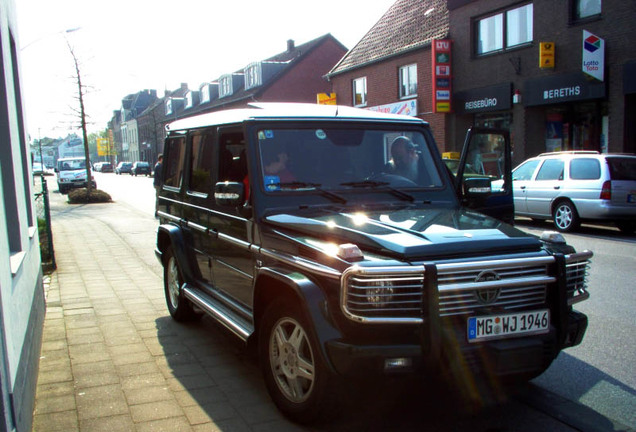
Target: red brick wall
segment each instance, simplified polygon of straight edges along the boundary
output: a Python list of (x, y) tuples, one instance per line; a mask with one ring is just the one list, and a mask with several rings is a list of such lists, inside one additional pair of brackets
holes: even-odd
[(430, 123), (436, 141), (441, 153), (446, 149), (446, 114), (432, 114), (431, 51), (429, 47), (396, 57), (332, 77), (333, 92), (337, 95), (338, 104), (343, 105), (353, 106), (353, 99), (352, 80), (367, 76), (367, 107), (400, 102), (399, 91), (399, 68), (413, 63), (417, 64), (418, 88), (417, 95), (418, 117)]
[(263, 93), (260, 102), (301, 102), (316, 103), (318, 93), (329, 93), (332, 85), (324, 77), (346, 53), (345, 49), (333, 39), (327, 39), (324, 43), (318, 46), (304, 58), (296, 64)]

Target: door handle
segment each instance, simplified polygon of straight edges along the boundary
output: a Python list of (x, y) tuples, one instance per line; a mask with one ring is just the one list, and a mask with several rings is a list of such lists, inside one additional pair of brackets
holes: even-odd
[(527, 186), (520, 186), (520, 189), (524, 190), (526, 187)]
[(556, 190), (560, 189), (560, 186), (554, 186), (555, 191)]

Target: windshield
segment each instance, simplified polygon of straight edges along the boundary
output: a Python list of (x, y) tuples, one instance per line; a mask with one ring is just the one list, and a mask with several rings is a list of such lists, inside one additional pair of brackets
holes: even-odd
[(62, 160), (58, 161), (58, 166), (60, 171), (64, 171), (82, 169), (86, 168), (85, 160), (83, 159), (71, 159), (67, 160)]
[(261, 129), (257, 130), (261, 162), (261, 177), (266, 191), (270, 192), (314, 189), (333, 190), (346, 190), (371, 187), (432, 188), (442, 187), (442, 180), (429, 149), (425, 136), (420, 132), (394, 130), (342, 129), (313, 127), (315, 128), (297, 128)]

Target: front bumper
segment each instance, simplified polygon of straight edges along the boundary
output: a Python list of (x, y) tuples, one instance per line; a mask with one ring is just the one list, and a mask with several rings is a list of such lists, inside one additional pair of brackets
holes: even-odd
[(548, 333), (541, 335), (521, 337), (469, 344), (465, 339), (465, 330), (457, 328), (446, 332), (440, 339), (440, 347), (427, 346), (425, 342), (408, 344), (360, 345), (339, 340), (326, 342), (326, 351), (332, 366), (338, 374), (353, 376), (364, 374), (391, 375), (409, 373), (429, 373), (445, 368), (464, 373), (468, 372), (474, 375), (485, 374), (503, 379), (528, 378), (539, 375), (547, 368), (562, 349), (577, 345), (581, 342), (587, 328), (587, 316), (572, 310), (569, 314), (563, 343), (559, 344), (559, 333), (553, 325)]

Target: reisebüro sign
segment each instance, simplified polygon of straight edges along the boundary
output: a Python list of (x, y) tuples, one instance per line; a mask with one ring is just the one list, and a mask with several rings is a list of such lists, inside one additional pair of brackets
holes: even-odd
[(477, 89), (473, 89), (459, 92), (454, 95), (454, 105), (457, 113), (462, 114), (471, 114), (475, 113), (508, 110), (511, 106), (511, 95), (512, 83), (506, 83)]

